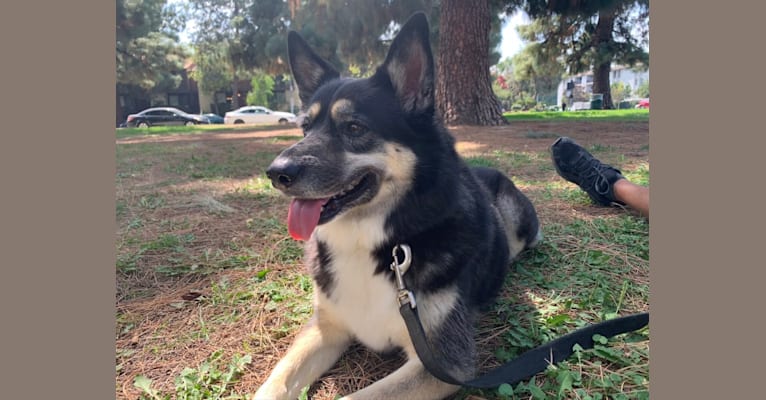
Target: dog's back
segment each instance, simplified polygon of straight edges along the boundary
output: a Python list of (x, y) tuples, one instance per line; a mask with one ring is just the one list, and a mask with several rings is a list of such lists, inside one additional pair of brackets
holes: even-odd
[(520, 191), (516, 187), (512, 181), (498, 170), (485, 167), (473, 167), (473, 172), (488, 191), (493, 204), (499, 212), (502, 219), (508, 242), (511, 260), (515, 259), (519, 253), (525, 249), (535, 247), (542, 238), (542, 234), (539, 230), (539, 221), (534, 207), (529, 199)]

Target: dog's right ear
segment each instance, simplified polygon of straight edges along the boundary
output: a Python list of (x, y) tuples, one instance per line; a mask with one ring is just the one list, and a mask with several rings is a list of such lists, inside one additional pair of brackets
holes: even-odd
[(292, 74), (298, 88), (301, 101), (306, 106), (313, 95), (318, 88), (325, 83), (331, 80), (339, 78), (340, 74), (327, 62), (317, 55), (297, 32), (291, 30), (288, 34), (288, 52), (289, 62)]
[(421, 113), (434, 108), (434, 63), (429, 40), (429, 25), (425, 13), (417, 12), (410, 17), (393, 40), (385, 60), (379, 71), (388, 77), (400, 102), (402, 109), (405, 113)]

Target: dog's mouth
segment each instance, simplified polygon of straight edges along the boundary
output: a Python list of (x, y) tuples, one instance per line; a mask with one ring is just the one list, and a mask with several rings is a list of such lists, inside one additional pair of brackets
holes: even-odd
[(371, 200), (377, 192), (380, 185), (380, 177), (374, 172), (368, 171), (351, 180), (349, 184), (343, 189), (330, 197), (316, 199), (294, 198), (291, 202), (288, 213), (288, 231), (295, 240), (308, 240), (316, 226), (329, 222), (341, 213)]

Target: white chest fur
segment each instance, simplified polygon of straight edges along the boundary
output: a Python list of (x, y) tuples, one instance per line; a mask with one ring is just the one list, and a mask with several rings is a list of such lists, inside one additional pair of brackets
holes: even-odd
[(374, 274), (376, 264), (371, 255), (371, 250), (385, 239), (382, 218), (366, 218), (361, 221), (336, 221), (321, 227), (317, 231), (318, 238), (326, 243), (331, 254), (332, 263), (330, 267), (333, 277), (334, 285), (329, 298), (323, 293), (319, 291), (317, 300), (322, 303), (322, 308), (343, 324), (361, 342), (374, 350), (381, 351), (396, 346), (406, 346), (409, 340), (405, 325), (399, 313), (395, 286), (382, 274)]

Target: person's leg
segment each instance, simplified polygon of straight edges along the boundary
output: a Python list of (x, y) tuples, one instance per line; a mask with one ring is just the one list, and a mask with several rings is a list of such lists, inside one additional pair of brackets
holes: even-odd
[(613, 185), (613, 190), (616, 200), (625, 204), (637, 210), (646, 217), (649, 218), (649, 188), (647, 187), (638, 185), (624, 178), (616, 181)]
[(556, 171), (565, 179), (581, 187), (595, 203), (606, 206), (614, 204), (627, 205), (637, 210), (648, 218), (649, 214), (649, 189), (635, 184), (624, 178), (619, 170), (607, 164), (602, 163), (586, 150), (571, 139), (566, 137), (561, 137), (552, 144), (550, 150)]

